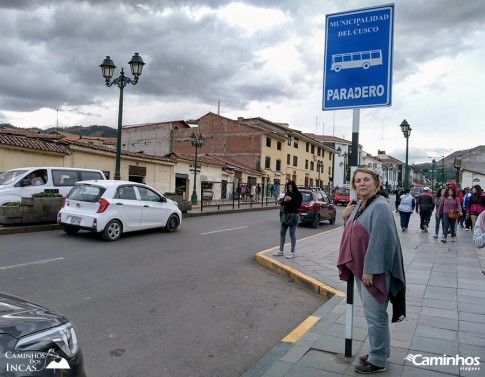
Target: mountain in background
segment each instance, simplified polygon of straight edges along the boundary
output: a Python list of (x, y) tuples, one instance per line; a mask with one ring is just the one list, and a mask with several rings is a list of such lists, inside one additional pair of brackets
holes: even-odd
[[(470, 151), (475, 148), (470, 149), (464, 150), (454, 152), (447, 156), (443, 158), (439, 159), (435, 158), (436, 163), (435, 164), (435, 170), (438, 169), (438, 170), (435, 174), (435, 178), (441, 173), (441, 169), (444, 167), (446, 177), (448, 181), (454, 180), (458, 180), (457, 174), (457, 170), (454, 165), (455, 159)], [(432, 161), (424, 163), (417, 164), (413, 164), (415, 170), (432, 170), (433, 166)], [(429, 172), (427, 175), (431, 176)]]
[[(105, 126), (92, 125), (87, 127), (82, 126), (60, 127), (62, 128), (52, 127), (44, 130), (39, 128), (28, 128), (31, 130), (37, 131), (41, 133), (48, 133), (56, 131), (65, 132), (83, 136), (96, 136), (112, 138), (117, 138), (117, 130), (113, 128)], [(4, 124), (0, 124), (0, 129), (25, 129), (17, 127), (7, 123), (2, 123)]]

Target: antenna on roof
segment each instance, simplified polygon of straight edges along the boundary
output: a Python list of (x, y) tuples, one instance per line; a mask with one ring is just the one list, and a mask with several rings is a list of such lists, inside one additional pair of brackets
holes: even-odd
[(57, 133), (59, 131), (58, 118), (58, 107), (57, 109), (57, 113), (56, 128)]
[(335, 109), (333, 112), (333, 131), (332, 136), (335, 136)]
[(218, 101), (218, 110), (217, 114), (220, 115), (220, 98)]

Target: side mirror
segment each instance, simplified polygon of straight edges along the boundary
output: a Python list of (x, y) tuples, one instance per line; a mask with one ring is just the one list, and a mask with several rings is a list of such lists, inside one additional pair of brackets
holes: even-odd
[(167, 201), (167, 198), (163, 196), (161, 198), (161, 202), (164, 203), (168, 202)]

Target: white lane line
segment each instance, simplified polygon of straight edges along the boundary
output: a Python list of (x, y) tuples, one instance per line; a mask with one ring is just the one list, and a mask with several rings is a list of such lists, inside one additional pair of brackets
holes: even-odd
[(0, 267), (0, 270), (5, 270), (14, 268), (23, 267), (31, 265), (34, 265), (43, 264), (56, 261), (66, 259), (62, 257), (63, 258), (56, 258), (43, 260), (26, 263), (14, 265)]
[(244, 226), (240, 227), (232, 228), (220, 230), (209, 232), (201, 233), (201, 235), (205, 235), (209, 234), (222, 232), (234, 230), (246, 228), (249, 226)]

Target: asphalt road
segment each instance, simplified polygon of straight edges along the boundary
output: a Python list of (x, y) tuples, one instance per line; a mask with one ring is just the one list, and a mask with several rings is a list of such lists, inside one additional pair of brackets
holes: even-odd
[[(89, 232), (71, 236), (59, 231), (1, 236), (0, 263), (1, 291), (21, 296), (66, 314), (77, 326), (88, 376), (120, 377), (127, 376), (238, 376), (255, 362), (324, 302), (322, 298), (254, 263), (255, 252), (277, 245), (279, 236), (278, 209), (223, 215), (187, 218), (176, 233), (168, 234), (156, 230), (126, 235), (115, 243), (105, 243)], [(301, 225), (297, 232), (298, 239), (339, 226), (338, 220), (335, 225), (322, 224), (319, 230)]]

